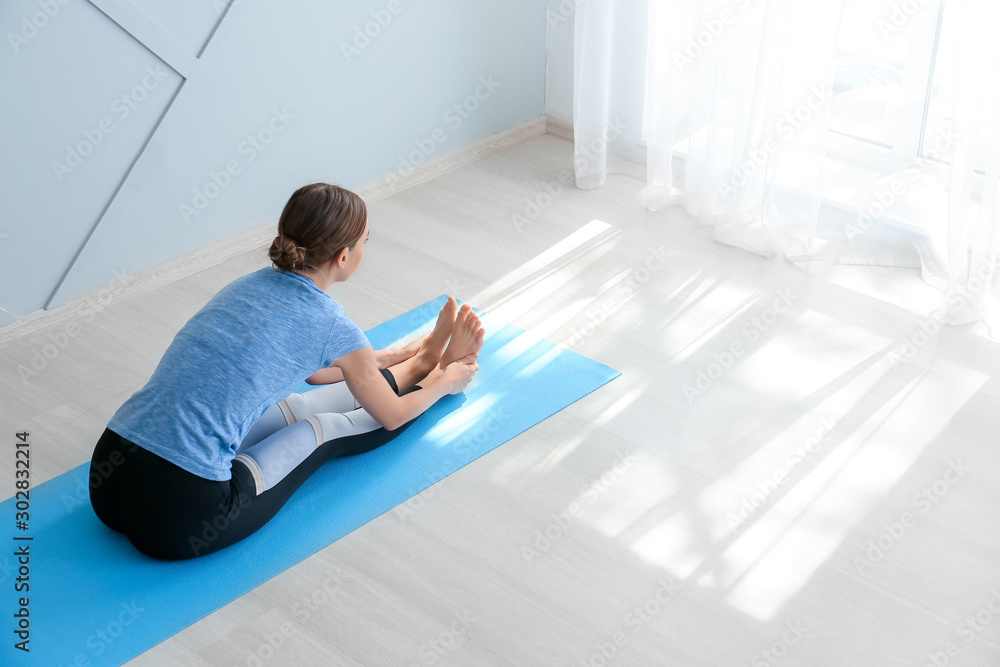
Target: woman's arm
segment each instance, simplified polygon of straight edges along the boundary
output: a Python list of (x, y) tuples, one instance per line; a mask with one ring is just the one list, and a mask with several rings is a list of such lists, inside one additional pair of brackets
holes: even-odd
[(458, 361), (451, 364), (444, 370), (436, 369), (420, 382), (421, 390), (409, 393), (403, 396), (397, 396), (379, 371), (374, 350), (368, 346), (340, 358), (332, 365), (341, 371), (349, 389), (361, 406), (387, 430), (392, 431), (418, 416), (445, 395), (459, 393), (470, 383), (479, 367), (475, 362)]
[[(400, 348), (378, 350), (374, 352), (378, 369), (384, 369), (397, 364), (413, 356), (419, 348), (421, 343), (427, 337), (426, 335)], [(332, 365), (327, 368), (321, 369), (306, 379), (306, 383), (315, 385), (336, 383), (345, 380), (340, 368)]]
[(320, 370), (307, 378), (305, 382), (313, 385), (330, 384), (343, 381), (344, 377), (342, 372), (338, 367), (331, 366)]

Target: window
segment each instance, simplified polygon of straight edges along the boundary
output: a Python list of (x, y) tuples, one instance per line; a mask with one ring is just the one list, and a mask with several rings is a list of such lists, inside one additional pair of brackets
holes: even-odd
[[(957, 27), (958, 3), (952, 0), (848, 0), (838, 42), (830, 131), (872, 154), (901, 163), (918, 157), (948, 165), (947, 153), (953, 141), (951, 109), (955, 87), (957, 53), (962, 36)], [(973, 15), (987, 15), (982, 9), (995, 0), (967, 0), (966, 9)], [(978, 173), (983, 173), (988, 145), (981, 145), (975, 161)], [(981, 76), (998, 76), (997, 72), (982, 71)]]

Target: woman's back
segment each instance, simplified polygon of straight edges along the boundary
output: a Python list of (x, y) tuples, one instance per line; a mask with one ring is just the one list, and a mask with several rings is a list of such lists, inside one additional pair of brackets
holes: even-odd
[(242, 438), (264, 410), (296, 390), (305, 378), (338, 358), (370, 344), (362, 331), (344, 313), (343, 308), (308, 278), (295, 273), (265, 268), (237, 279), (221, 290), (178, 332), (147, 384), (116, 412), (108, 426), (140, 446), (192, 472), (214, 480), (228, 480), (231, 460)]

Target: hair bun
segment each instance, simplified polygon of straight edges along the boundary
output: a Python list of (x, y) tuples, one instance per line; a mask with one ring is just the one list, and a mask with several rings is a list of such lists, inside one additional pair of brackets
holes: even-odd
[(269, 257), (274, 265), (279, 270), (286, 271), (298, 268), (304, 268), (306, 255), (306, 249), (298, 245), (291, 239), (287, 237), (279, 235), (274, 240), (269, 251)]

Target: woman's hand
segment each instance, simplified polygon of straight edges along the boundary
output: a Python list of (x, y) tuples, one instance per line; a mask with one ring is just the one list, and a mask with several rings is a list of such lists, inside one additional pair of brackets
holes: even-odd
[(446, 384), (449, 394), (458, 394), (465, 390), (468, 385), (474, 378), (475, 374), (480, 368), (476, 361), (478, 354), (471, 354), (461, 359), (451, 363), (446, 368), (443, 375), (443, 380)]
[(438, 367), (419, 383), (422, 389), (397, 396), (377, 368), (375, 353), (370, 345), (339, 358), (334, 364), (341, 369), (350, 391), (360, 405), (387, 430), (392, 431), (420, 415), (444, 395), (458, 393), (464, 390), (471, 381), (479, 367), (476, 361), (477, 355), (473, 354), (450, 364), (443, 370)]
[[(388, 368), (414, 356), (422, 343), (429, 335), (425, 335), (400, 348), (378, 350), (374, 351), (377, 368), (382, 369)], [(314, 385), (336, 383), (344, 380), (343, 370), (332, 364), (330, 367), (322, 369), (307, 378), (306, 383)]]

